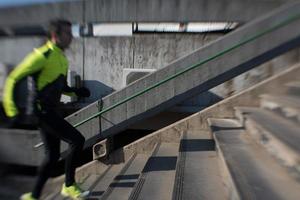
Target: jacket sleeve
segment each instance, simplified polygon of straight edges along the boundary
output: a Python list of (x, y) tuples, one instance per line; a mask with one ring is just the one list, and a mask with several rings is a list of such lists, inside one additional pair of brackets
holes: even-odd
[(14, 101), (14, 90), (16, 83), (26, 76), (33, 74), (39, 71), (44, 67), (46, 60), (45, 56), (42, 53), (35, 49), (34, 51), (24, 58), (24, 59), (9, 75), (6, 80), (4, 88), (3, 99), (3, 105), (5, 112), (8, 117), (13, 117), (17, 116), (19, 112)]

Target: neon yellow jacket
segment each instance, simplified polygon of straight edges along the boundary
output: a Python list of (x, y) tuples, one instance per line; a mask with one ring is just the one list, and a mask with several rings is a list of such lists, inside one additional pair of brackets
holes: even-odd
[(17, 83), (24, 78), (28, 76), (34, 76), (36, 84), (36, 88), (38, 93), (37, 97), (39, 102), (43, 104), (48, 106), (52, 106), (59, 101), (62, 92), (73, 92), (66, 86), (66, 79), (68, 68), (68, 62), (62, 50), (58, 47), (52, 42), (48, 41), (47, 43), (39, 48), (35, 49), (28, 55), (24, 59), (9, 75), (5, 83), (3, 97), (3, 105), (5, 112), (8, 117), (13, 117), (19, 114), (19, 111), (15, 101), (14, 96), (15, 88)]

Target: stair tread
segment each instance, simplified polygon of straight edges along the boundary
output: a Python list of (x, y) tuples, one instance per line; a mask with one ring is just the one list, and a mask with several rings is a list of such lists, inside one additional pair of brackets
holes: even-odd
[[(125, 170), (125, 171), (116, 176), (114, 180), (110, 185), (109, 189), (105, 192), (107, 194), (104, 194), (102, 200), (107, 199), (115, 200), (116, 199), (120, 200), (125, 199), (123, 200), (128, 199), (132, 190), (137, 182), (141, 172), (143, 169), (149, 157), (149, 155), (145, 154), (139, 154), (134, 157), (134, 159), (130, 164)], [(126, 167), (125, 165), (124, 168)]]
[(55, 192), (57, 193), (53, 193), (46, 195), (44, 198), (43, 195), (41, 199), (46, 200), (54, 200), (60, 197), (60, 193), (59, 193)]
[(89, 190), (92, 194), (93, 190), (93, 189), (98, 182), (101, 177), (101, 175), (99, 174), (92, 174), (85, 180), (84, 181), (84, 182), (80, 184), (82, 189), (87, 190)]
[(179, 164), (183, 159), (182, 168), (182, 175), (178, 174), (177, 178), (181, 179), (182, 183), (181, 184), (179, 180), (177, 185), (174, 186), (174, 190), (177, 186), (176, 199), (191, 199), (195, 200), (206, 199), (213, 199), (217, 200), (222, 199), (226, 199), (224, 187), (222, 183), (222, 178), (218, 166), (217, 154), (216, 154), (214, 141), (209, 134), (208, 131), (204, 132), (192, 132), (190, 131), (185, 134), (183, 139), (181, 141), (181, 147), (180, 151)]
[(299, 199), (300, 193), (300, 184), (295, 179), (291, 178), (285, 169), (277, 163), (275, 159), (268, 154), (265, 150), (251, 139), (244, 131), (236, 120), (227, 120), (229, 119), (220, 120), (210, 119), (210, 121), (216, 142), (218, 147), (222, 153), (231, 175), (239, 192), (241, 199)]
[(121, 163), (121, 164), (110, 165), (104, 173), (100, 176), (98, 178), (93, 185), (92, 189), (91, 187), (91, 192), (90, 197), (93, 198), (100, 198), (105, 192), (106, 191), (110, 184), (114, 179), (117, 174), (119, 174), (119, 173), (125, 165), (125, 163)]
[[(95, 174), (91, 174), (85, 178), (82, 182), (83, 183), (79, 183), (81, 188), (85, 190), (90, 190), (90, 189), (97, 180), (99, 179), (100, 175)], [(63, 197), (60, 193), (60, 187), (58, 192), (51, 194), (47, 197), (46, 196), (45, 200), (52, 200), (50, 199), (55, 200), (66, 200), (70, 198)]]
[(298, 96), (300, 95), (300, 81), (294, 81), (290, 82), (287, 82), (289, 83), (285, 84), (288, 88), (288, 93), (293, 95)]
[(293, 82), (289, 82), (285, 85), (287, 86), (292, 87), (300, 88), (300, 82), (298, 81), (291, 81)]
[[(124, 164), (125, 163), (120, 163), (122, 164), (113, 165), (109, 165), (105, 172), (102, 173), (104, 174), (93, 174), (89, 175), (85, 181), (81, 184), (81, 187), (86, 190), (89, 190), (90, 192), (89, 198), (100, 198), (113, 180), (113, 179), (119, 172), (122, 168)], [(59, 190), (50, 195), (45, 197), (44, 200), (63, 200), (68, 199), (60, 195), (60, 187)]]
[(261, 108), (243, 107), (238, 107), (235, 109), (237, 109), (241, 112), (246, 114), (246, 118), (250, 119), (254, 121), (281, 141), (289, 147), (296, 151), (300, 154), (300, 148), (299, 144), (300, 140), (300, 128), (294, 123), (284, 118), (277, 115), (270, 111)]
[(273, 95), (272, 95), (265, 94), (260, 96), (265, 99), (276, 103), (280, 105), (281, 106), (290, 107), (298, 110), (299, 112), (300, 110), (300, 98), (295, 96), (289, 95), (282, 96), (276, 95), (277, 96)]
[(175, 173), (177, 157), (178, 155), (179, 143), (161, 143), (157, 148), (158, 151), (155, 151), (153, 155), (148, 160), (135, 189), (131, 194), (130, 199), (144, 199), (142, 200), (155, 199), (157, 200), (162, 199), (172, 199), (173, 184), (175, 179)]

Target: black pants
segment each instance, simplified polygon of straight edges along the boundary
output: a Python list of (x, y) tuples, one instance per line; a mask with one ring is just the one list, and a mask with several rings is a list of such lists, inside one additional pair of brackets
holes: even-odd
[(75, 157), (78, 156), (82, 149), (85, 141), (85, 138), (71, 125), (61, 117), (53, 110), (46, 110), (48, 111), (43, 111), (39, 114), (41, 134), (44, 144), (45, 152), (46, 156), (38, 170), (38, 177), (33, 190), (32, 194), (34, 198), (39, 198), (41, 194), (42, 189), (50, 175), (52, 168), (55, 167), (60, 157), (60, 140), (66, 141), (69, 145), (68, 154), (66, 158), (65, 165), (65, 176), (66, 174), (65, 182), (66, 186), (72, 185), (75, 181), (75, 172), (76, 168), (75, 163)]

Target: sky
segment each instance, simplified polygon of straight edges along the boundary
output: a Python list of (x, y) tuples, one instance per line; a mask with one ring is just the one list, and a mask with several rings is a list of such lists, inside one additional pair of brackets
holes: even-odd
[(0, 0), (0, 7), (6, 7), (22, 5), (27, 5), (39, 3), (52, 2), (65, 1), (63, 0)]

